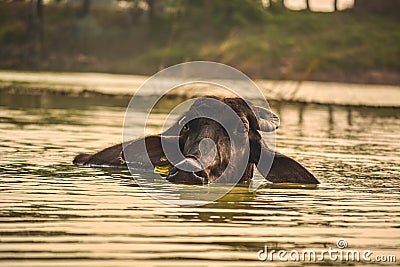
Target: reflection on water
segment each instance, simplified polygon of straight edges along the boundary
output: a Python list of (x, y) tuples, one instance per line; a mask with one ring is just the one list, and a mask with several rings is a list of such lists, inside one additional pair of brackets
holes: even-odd
[[(127, 171), (94, 169), (72, 166), (70, 161), (79, 152), (92, 152), (120, 141), (124, 107), (129, 100), (104, 97), (88, 98), (71, 98), (56, 95), (38, 96), (23, 96), (1, 95), (0, 100), (0, 123), (2, 147), (0, 151), (1, 194), (0, 227), (0, 266), (7, 266), (188, 266), (253, 266), (258, 263), (256, 253), (266, 245), (274, 249), (315, 249), (319, 251), (329, 247), (336, 248), (335, 243), (339, 238), (345, 238), (351, 249), (368, 249), (377, 254), (394, 254), (400, 259), (399, 244), (400, 236), (400, 146), (399, 142), (400, 118), (398, 110), (319, 106), (272, 103), (272, 107), (281, 117), (282, 125), (277, 134), (278, 150), (293, 157), (309, 168), (322, 183), (316, 190), (263, 188), (251, 193), (246, 186), (236, 186), (232, 192), (216, 202), (202, 207), (180, 207), (162, 204), (151, 198), (137, 186)], [(274, 265), (291, 265), (291, 263), (275, 262)], [(339, 261), (324, 264), (341, 265)], [(158, 120), (166, 115), (160, 111)], [(137, 173), (138, 177), (149, 174)], [(366, 263), (354, 263), (362, 266)]]

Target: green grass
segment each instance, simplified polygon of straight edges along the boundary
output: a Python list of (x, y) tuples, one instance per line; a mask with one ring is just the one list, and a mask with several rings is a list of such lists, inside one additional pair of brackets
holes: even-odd
[(42, 49), (38, 48), (26, 15), (27, 4), (12, 4), (1, 2), (0, 10), (0, 68), (66, 71), (91, 71), (121, 73), (152, 74), (160, 69), (174, 64), (192, 60), (209, 60), (218, 61), (235, 67), (254, 78), (364, 82), (400, 83), (400, 39), (399, 18), (374, 15), (357, 15), (351, 12), (321, 13), (290, 11), (271, 13), (265, 12), (264, 17), (254, 22), (247, 21), (243, 18), (236, 18), (237, 23), (228, 26), (212, 14), (203, 13), (202, 17), (193, 19), (186, 17), (173, 17), (160, 19), (156, 22), (134, 21), (128, 11), (104, 10), (92, 10), (90, 16), (81, 20), (72, 7), (58, 6), (45, 6), (44, 41)]

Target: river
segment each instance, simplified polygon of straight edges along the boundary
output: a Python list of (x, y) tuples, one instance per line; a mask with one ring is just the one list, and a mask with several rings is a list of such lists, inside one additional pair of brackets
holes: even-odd
[[(237, 186), (227, 195), (213, 203), (198, 207), (182, 207), (160, 203), (145, 193), (136, 183), (128, 171), (101, 169), (73, 166), (71, 162), (74, 156), (82, 152), (93, 152), (121, 141), (121, 129), (128, 97), (95, 96), (81, 97), (58, 94), (31, 95), (0, 93), (0, 136), (2, 145), (0, 151), (0, 266), (265, 266), (295, 266), (342, 265), (340, 260), (286, 262), (277, 260), (260, 263), (256, 253), (265, 248), (288, 251), (310, 249), (320, 252), (331, 247), (338, 250), (336, 242), (340, 239), (347, 241), (348, 249), (373, 251), (371, 260), (380, 255), (395, 255), (400, 263), (400, 109), (386, 108), (367, 108), (273, 102), (270, 107), (281, 116), (282, 126), (277, 132), (277, 150), (298, 160), (322, 182), (315, 190), (262, 187), (254, 193), (242, 186)], [(365, 266), (367, 262), (351, 261), (345, 264)], [(385, 263), (392, 266), (396, 263)]]

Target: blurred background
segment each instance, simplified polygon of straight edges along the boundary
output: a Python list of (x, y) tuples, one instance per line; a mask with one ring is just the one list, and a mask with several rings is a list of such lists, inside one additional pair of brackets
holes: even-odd
[(129, 1), (111, 0), (10, 0), (0, 2), (0, 69), (15, 70), (98, 72), (151, 75), (160, 70), (171, 65), (192, 60), (208, 60), (221, 62), (237, 68), (253, 78), (281, 80), (307, 80), (361, 83), (400, 84), (400, 33), (399, 26), (400, 0), (236, 0), (229, 1), (149, 0), (133, 0)]

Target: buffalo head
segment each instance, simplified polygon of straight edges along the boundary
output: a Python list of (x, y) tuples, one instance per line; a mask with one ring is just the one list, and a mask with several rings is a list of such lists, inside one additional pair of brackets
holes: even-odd
[(252, 178), (255, 166), (266, 179), (274, 183), (285, 182), (291, 182), (309, 184), (317, 184), (318, 182), (313, 175), (297, 162), (290, 158), (269, 149), (263, 140), (260, 131), (268, 132), (275, 131), (279, 126), (280, 121), (277, 115), (266, 109), (252, 105), (240, 98), (227, 98), (203, 97), (196, 100), (187, 112), (181, 116), (173, 126), (160, 135), (149, 136), (107, 148), (95, 154), (81, 154), (74, 159), (74, 163), (95, 166), (126, 167), (127, 163), (131, 167), (141, 169), (151, 169), (163, 167), (167, 180), (174, 183), (197, 184), (216, 182), (230, 183), (247, 181)]

